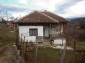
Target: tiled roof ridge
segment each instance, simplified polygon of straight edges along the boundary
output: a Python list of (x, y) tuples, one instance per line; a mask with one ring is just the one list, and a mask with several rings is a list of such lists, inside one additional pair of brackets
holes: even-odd
[(55, 22), (59, 23), (59, 21), (46, 14), (41, 12), (38, 12), (41, 14), (48, 18), (49, 18)]

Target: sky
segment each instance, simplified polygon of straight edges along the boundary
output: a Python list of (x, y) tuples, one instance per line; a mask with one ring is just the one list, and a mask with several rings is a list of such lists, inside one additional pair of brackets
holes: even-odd
[(26, 15), (29, 14), (29, 13), (34, 11), (35, 10), (42, 11), (46, 10), (54, 13), (65, 18), (72, 18), (81, 17), (85, 17), (85, 0), (0, 0), (0, 13), (1, 15), (5, 15), (8, 16), (6, 15), (17, 17), (21, 17)]

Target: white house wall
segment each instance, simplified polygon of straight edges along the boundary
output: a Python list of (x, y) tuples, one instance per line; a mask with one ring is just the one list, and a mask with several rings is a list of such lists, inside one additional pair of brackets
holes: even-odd
[(44, 29), (44, 35), (45, 37), (49, 37), (49, 34), (54, 35), (58, 34), (63, 32), (63, 24), (59, 25), (56, 25), (55, 28), (49, 28), (49, 26), (45, 26)]
[(51, 34), (54, 34), (52, 35), (57, 34), (64, 32), (63, 31), (63, 24), (61, 25), (56, 25), (55, 28), (49, 28), (49, 26), (45, 26), (45, 37), (48, 37), (50, 33)]
[[(38, 29), (38, 36), (43, 36), (43, 26), (19, 26), (19, 37), (26, 41), (31, 42), (29, 41), (36, 42), (36, 36), (29, 36), (29, 29), (31, 28), (35, 29), (34, 28)], [(21, 38), (21, 34), (23, 34), (22, 36)], [(25, 36), (25, 40), (24, 38)]]
[(66, 39), (64, 38), (57, 38), (56, 40), (55, 38), (53, 44), (60, 45), (65, 45), (66, 43)]
[(61, 34), (63, 31), (63, 23), (61, 26)]
[(45, 37), (49, 37), (49, 28), (50, 27), (46, 26), (44, 28), (45, 31), (44, 32)]
[[(63, 24), (58, 25), (56, 26), (57, 34), (60, 33), (64, 32), (63, 31)], [(54, 31), (53, 33), (55, 33)]]

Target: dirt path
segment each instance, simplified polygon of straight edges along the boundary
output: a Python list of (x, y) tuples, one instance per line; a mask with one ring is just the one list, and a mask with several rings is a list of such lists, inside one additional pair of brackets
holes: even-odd
[(4, 49), (0, 48), (0, 63), (17, 63), (17, 59), (16, 52), (17, 54), (16, 49), (16, 48), (11, 45), (8, 45), (4, 47), (2, 48)]

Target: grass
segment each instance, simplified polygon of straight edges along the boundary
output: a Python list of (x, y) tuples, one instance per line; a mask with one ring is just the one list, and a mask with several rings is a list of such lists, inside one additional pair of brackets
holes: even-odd
[(5, 46), (5, 45), (14, 43), (16, 38), (15, 37), (15, 32), (10, 32), (7, 27), (3, 27), (5, 28), (0, 29), (0, 46)]
[[(85, 41), (76, 41), (75, 46), (77, 50), (85, 50)], [(74, 48), (74, 42), (69, 42), (70, 43), (66, 45), (73, 47), (71, 48)]]
[[(47, 63), (56, 63), (58, 60), (58, 58), (57, 58), (59, 54), (59, 50), (47, 47), (39, 47), (38, 55), (37, 59), (38, 57), (37, 61), (38, 59), (38, 62)], [(39, 58), (40, 58), (40, 59), (39, 60)]]
[[(40, 47), (39, 46), (38, 51), (37, 55), (38, 53), (37, 58), (37, 62), (35, 63), (60, 63), (61, 56), (62, 52), (60, 55), (60, 52), (61, 50), (56, 49), (48, 47)], [(75, 61), (74, 57), (75, 59), (74, 55), (75, 57), (74, 52), (74, 51), (66, 51), (66, 53), (64, 61), (66, 63), (74, 63)], [(28, 59), (26, 60), (30, 63), (34, 63), (35, 59), (35, 50), (31, 52), (27, 52)], [(31, 60), (31, 61), (30, 62), (30, 60)]]
[(76, 44), (76, 48), (80, 50), (85, 50), (85, 42), (77, 42)]
[[(37, 63), (56, 63), (57, 61), (57, 57), (59, 53), (58, 54), (58, 50), (52, 48), (46, 47), (40, 47), (39, 46), (38, 51), (37, 55), (38, 53), (37, 58)], [(30, 61), (30, 63), (34, 63), (35, 57), (35, 50), (31, 52), (28, 52), (28, 56), (30, 57), (32, 61)]]

